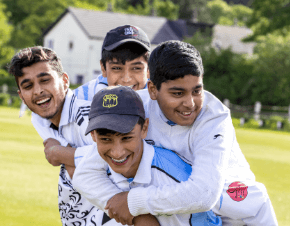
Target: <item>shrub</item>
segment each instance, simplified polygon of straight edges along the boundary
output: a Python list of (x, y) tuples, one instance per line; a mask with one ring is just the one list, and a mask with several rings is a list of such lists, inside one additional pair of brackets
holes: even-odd
[(10, 95), (8, 94), (0, 93), (0, 105), (4, 106), (8, 106), (10, 101)]
[(19, 108), (20, 108), (22, 101), (19, 96), (13, 96), (11, 97), (12, 99), (12, 107)]
[(283, 117), (277, 116), (271, 116), (270, 118), (265, 120), (265, 123), (263, 127), (269, 129), (273, 130), (277, 130), (277, 123), (278, 121), (283, 122), (284, 118), (283, 120)]
[(251, 118), (247, 121), (246, 122), (244, 125), (244, 128), (251, 128), (256, 129), (260, 127), (259, 122), (252, 118)]

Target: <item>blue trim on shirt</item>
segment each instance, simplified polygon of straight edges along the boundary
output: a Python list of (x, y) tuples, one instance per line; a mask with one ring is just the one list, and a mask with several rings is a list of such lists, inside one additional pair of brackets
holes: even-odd
[(223, 199), (223, 193), (220, 198), (220, 205), (219, 210), (220, 210), (222, 205)]
[(220, 217), (215, 215), (212, 211), (208, 211), (206, 212), (191, 214), (189, 221), (190, 226), (222, 226), (222, 222)]
[(82, 158), (84, 156), (76, 156), (78, 157), (74, 157), (74, 159)]
[(154, 146), (155, 152), (155, 154), (152, 161), (151, 167), (159, 170), (165, 173), (173, 179), (178, 182), (185, 181), (187, 181), (191, 174), (192, 170), (192, 169), (191, 165), (183, 161), (177, 154), (172, 151), (163, 148), (157, 147)]
[(107, 78), (107, 77), (100, 76), (98, 77), (99, 79), (99, 83), (100, 83), (108, 85)]
[(83, 86), (82, 85), (84, 97), (84, 100), (88, 100), (88, 84), (87, 84)]

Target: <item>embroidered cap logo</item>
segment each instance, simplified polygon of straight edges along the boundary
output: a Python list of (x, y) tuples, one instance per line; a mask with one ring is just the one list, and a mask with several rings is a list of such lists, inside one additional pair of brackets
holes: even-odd
[(103, 98), (103, 107), (105, 107), (109, 108), (114, 107), (118, 105), (118, 96), (114, 94), (107, 94), (109, 95), (105, 95)]
[(133, 35), (134, 34), (133, 29), (132, 27), (127, 27), (129, 28), (125, 28), (124, 31), (124, 35)]

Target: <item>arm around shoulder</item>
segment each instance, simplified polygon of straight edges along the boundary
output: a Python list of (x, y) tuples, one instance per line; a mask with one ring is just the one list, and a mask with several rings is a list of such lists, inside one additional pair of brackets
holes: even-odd
[(107, 163), (99, 156), (95, 143), (89, 147), (91, 148), (81, 160), (77, 166), (73, 178), (73, 185), (77, 190), (79, 192), (89, 201), (100, 209), (104, 211), (108, 200), (116, 194), (122, 192), (109, 178), (107, 174), (108, 167)]

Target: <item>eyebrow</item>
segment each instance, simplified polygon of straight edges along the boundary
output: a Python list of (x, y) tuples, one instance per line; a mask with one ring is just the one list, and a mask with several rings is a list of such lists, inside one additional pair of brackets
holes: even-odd
[[(41, 72), (43, 73), (40, 73), (35, 77), (39, 78), (49, 75), (50, 75), (50, 74), (46, 72)], [(26, 83), (30, 81), (30, 79), (25, 79), (20, 83), (20, 87), (21, 86)]]
[[(170, 88), (167, 90), (180, 91), (184, 91), (185, 89), (181, 87), (177, 87), (175, 86)], [(196, 86), (192, 88), (194, 89), (198, 89), (203, 87), (203, 84), (199, 84)]]

